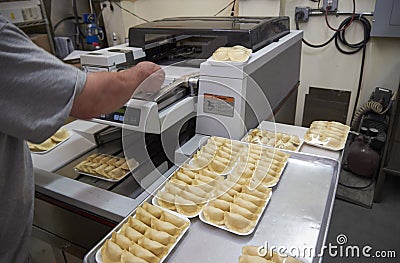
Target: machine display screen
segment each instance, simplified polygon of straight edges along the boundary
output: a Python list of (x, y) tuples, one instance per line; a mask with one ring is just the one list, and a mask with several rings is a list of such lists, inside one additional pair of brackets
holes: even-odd
[(105, 120), (114, 122), (119, 123), (124, 123), (124, 117), (126, 109), (125, 105), (124, 107), (121, 108), (114, 112), (109, 114), (102, 115), (98, 118)]

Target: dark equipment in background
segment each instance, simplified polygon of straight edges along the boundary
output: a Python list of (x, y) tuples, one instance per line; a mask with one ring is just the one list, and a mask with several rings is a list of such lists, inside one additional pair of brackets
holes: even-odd
[(370, 100), (356, 111), (352, 123), (352, 131), (359, 131), (358, 135), (354, 137), (348, 149), (348, 153), (345, 165), (346, 168), (353, 173), (360, 176), (370, 177), (374, 177), (380, 162), (382, 151), (386, 141), (386, 135), (389, 127), (390, 111), (394, 97), (391, 90), (377, 87), (371, 95)]

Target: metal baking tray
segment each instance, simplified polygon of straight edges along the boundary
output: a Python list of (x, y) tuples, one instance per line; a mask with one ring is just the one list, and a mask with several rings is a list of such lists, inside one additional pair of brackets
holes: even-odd
[[(288, 163), (280, 182), (275, 189), (268, 206), (268, 210), (261, 219), (255, 231), (250, 236), (239, 236), (203, 223), (197, 218), (191, 219), (190, 229), (177, 248), (167, 257), (166, 262), (187, 262), (189, 258), (192, 263), (217, 262), (238, 262), (242, 247), (246, 245), (253, 245), (260, 246), (265, 245), (288, 248), (296, 247), (302, 250), (307, 249), (319, 252), (325, 244), (334, 202), (340, 168), (339, 161), (329, 158), (295, 152), (290, 152)], [(97, 244), (85, 257), (84, 262), (89, 263), (95, 263), (95, 254), (97, 250), (111, 234), (111, 233)], [(322, 261), (322, 256), (307, 256), (299, 258), (305, 262), (317, 263)], [(167, 180), (174, 172), (170, 172), (164, 176)], [(120, 225), (128, 219), (126, 219), (114, 229), (119, 229)], [(156, 193), (159, 187), (152, 192)], [(148, 200), (153, 196), (149, 195)]]

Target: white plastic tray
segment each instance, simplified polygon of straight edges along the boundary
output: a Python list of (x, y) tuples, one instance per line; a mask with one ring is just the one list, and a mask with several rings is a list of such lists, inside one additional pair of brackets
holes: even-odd
[[(174, 213), (176, 213), (186, 218), (191, 219), (189, 218), (194, 218), (196, 217), (201, 213), (202, 209), (200, 209), (200, 210), (197, 214), (190, 216), (185, 215), (181, 214), (176, 211), (173, 211), (164, 207), (160, 206), (160, 203), (159, 205), (158, 200), (156, 196), (155, 196), (152, 198), (152, 202), (151, 202), (153, 205), (168, 211)], [(164, 186), (163, 188), (158, 191), (164, 191)], [(207, 203), (206, 203), (202, 206), (204, 207)]]
[(246, 61), (240, 62), (236, 62), (228, 60), (226, 61), (218, 61), (214, 59), (211, 57), (207, 59), (207, 62), (209, 62), (209, 64), (217, 66), (227, 66), (225, 65), (241, 66), (247, 64), (247, 63), (251, 56), (251, 53), (250, 55)]
[[(259, 145), (263, 146), (277, 149), (282, 150), (290, 151), (291, 150), (285, 149), (284, 149), (263, 144), (260, 141), (259, 143), (249, 142), (245, 141), (245, 138), (255, 129), (250, 129), (252, 130), (249, 130), (241, 140), (241, 141), (246, 143)], [(304, 140), (302, 138), (298, 137), (300, 141), (300, 143), (296, 148), (295, 152), (298, 152), (302, 146), (304, 142)], [(298, 135), (288, 134), (290, 133), (278, 132), (285, 135), (296, 136)], [(262, 131), (272, 131), (270, 130), (258, 128), (256, 128)]]
[[(188, 225), (176, 239), (176, 240), (173, 245), (169, 248), (168, 253), (162, 258), (161, 259), (159, 263), (162, 263), (168, 256), (179, 242), (184, 235), (190, 227), (190, 220), (184, 216), (175, 212), (165, 209), (161, 207), (161, 209), (162, 209), (182, 219), (188, 223)], [(96, 261), (99, 263), (103, 263), (102, 257), (101, 254), (101, 248), (103, 247), (100, 247), (97, 251), (95, 257)], [(120, 228), (117, 232), (119, 233), (121, 229)], [(136, 215), (132, 216), (135, 217), (135, 216)]]
[(254, 226), (252, 229), (245, 233), (242, 233), (229, 229), (224, 225), (217, 225), (210, 222), (206, 220), (206, 219), (203, 215), (203, 208), (202, 211), (200, 213), (199, 217), (201, 221), (205, 223), (213, 226), (231, 233), (242, 236), (246, 236), (251, 234), (252, 233), (253, 233), (259, 222), (270, 200), (272, 195), (272, 191), (271, 191), (266, 201), (266, 202), (258, 216), (258, 217)]
[(56, 143), (54, 146), (47, 150), (43, 151), (39, 151), (31, 150), (30, 148), (30, 152), (34, 154), (42, 154), (40, 155), (48, 153), (53, 150), (57, 147), (65, 142), (69, 139), (70, 139), (72, 135), (70, 131), (68, 131), (69, 133), (68, 137), (60, 142)]
[[(117, 182), (123, 179), (131, 173), (131, 171), (129, 171), (125, 174), (119, 178), (117, 179), (108, 178), (100, 175), (92, 174), (84, 172), (74, 167), (74, 171), (79, 174), (91, 177), (98, 179), (111, 182)], [(139, 165), (139, 163), (135, 160), (134, 159), (135, 164), (133, 168), (128, 167), (133, 170), (132, 171), (138, 167)], [(101, 154), (101, 155), (108, 156), (115, 158), (124, 158), (122, 157), (118, 157), (105, 154)], [(133, 158), (129, 161), (132, 162)]]

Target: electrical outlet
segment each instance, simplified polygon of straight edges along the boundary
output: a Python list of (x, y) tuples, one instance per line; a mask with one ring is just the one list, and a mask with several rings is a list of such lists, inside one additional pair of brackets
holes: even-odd
[(338, 7), (338, 0), (323, 0), (323, 5), (321, 9), (321, 11), (324, 11), (333, 12), (337, 11)]
[(310, 7), (297, 7), (296, 6), (295, 11), (296, 20), (304, 22), (308, 22), (309, 18), (309, 14), (311, 9)]

